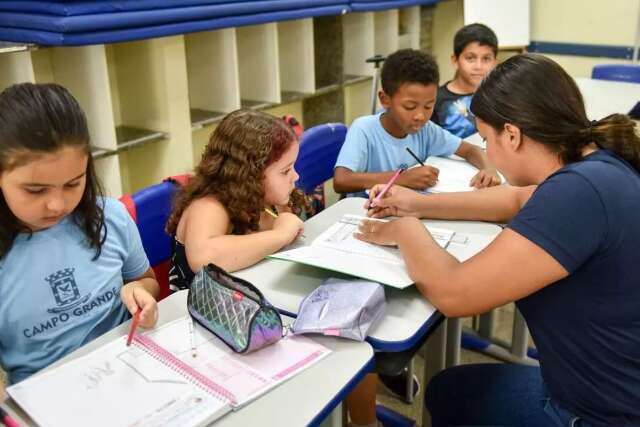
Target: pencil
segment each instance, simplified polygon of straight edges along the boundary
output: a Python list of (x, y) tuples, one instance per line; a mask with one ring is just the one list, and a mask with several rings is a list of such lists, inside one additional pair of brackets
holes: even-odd
[(140, 319), (141, 310), (139, 308), (133, 316), (133, 318), (128, 336), (126, 345), (130, 347), (135, 332), (138, 326)]
[(0, 407), (0, 422), (6, 426), (7, 427), (19, 427), (19, 425), (4, 409)]
[(375, 207), (375, 203), (380, 201), (384, 195), (395, 182), (399, 176), (405, 169), (401, 168), (396, 171), (396, 172), (389, 181), (386, 185), (376, 197), (375, 197), (370, 205), (371, 208)]
[(279, 216), (271, 210), (267, 208), (264, 208), (264, 211), (268, 214), (274, 218), (276, 218)]
[(195, 329), (194, 331), (195, 326), (193, 322), (193, 318), (189, 315), (188, 317), (189, 327), (190, 339), (191, 345), (192, 357), (197, 357), (197, 354), (195, 342)]
[(408, 147), (406, 147), (406, 149), (409, 153), (421, 166), (425, 166), (424, 162), (420, 160), (416, 154)]
[[(278, 214), (267, 208), (264, 208), (264, 211), (268, 214), (274, 218), (278, 218)], [(306, 236), (303, 234), (298, 237), (304, 240)]]

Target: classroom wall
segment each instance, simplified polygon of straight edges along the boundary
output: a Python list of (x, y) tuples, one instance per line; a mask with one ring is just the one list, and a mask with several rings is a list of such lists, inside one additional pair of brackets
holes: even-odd
[(438, 63), (440, 71), (441, 85), (453, 77), (455, 70), (450, 60), (451, 55), (453, 51), (453, 38), (456, 31), (464, 25), (463, 12), (463, 0), (449, 0), (437, 4), (434, 8), (433, 19), (432, 42), (432, 53)]
[[(538, 41), (547, 41), (624, 46), (634, 46), (640, 10), (640, 0), (609, 0), (605, 2), (594, 0), (531, 0), (531, 39)], [(553, 59), (558, 62), (574, 77), (590, 77), (592, 67), (597, 64), (606, 63), (631, 63), (631, 60), (620, 60), (609, 58), (601, 58), (555, 55), (548, 55)]]
[[(633, 46), (640, 12), (640, 0), (611, 0), (604, 2), (597, 0), (531, 0), (531, 40), (537, 41), (624, 46)], [(437, 4), (434, 8), (433, 31), (433, 53), (440, 66), (442, 83), (446, 81), (453, 75), (454, 69), (450, 62), (454, 34), (463, 24), (463, 0), (449, 0)], [(630, 60), (561, 55), (547, 55), (559, 63), (574, 77), (590, 77), (592, 66), (603, 63), (630, 63)], [(504, 59), (514, 53), (502, 51), (498, 59)]]
[[(198, 164), (200, 160), (205, 147), (208, 142), (211, 135), (218, 124), (213, 124), (202, 128), (193, 132), (192, 136), (193, 146), (193, 163), (194, 167)], [(279, 117), (289, 114), (293, 116), (302, 123), (304, 119), (303, 116), (302, 102), (294, 102), (292, 103), (284, 104), (276, 107), (264, 110), (265, 112), (273, 115)]]

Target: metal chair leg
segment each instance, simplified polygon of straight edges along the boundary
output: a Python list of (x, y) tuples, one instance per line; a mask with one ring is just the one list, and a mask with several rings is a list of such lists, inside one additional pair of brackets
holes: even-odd
[(447, 326), (446, 349), (446, 357), (445, 366), (448, 367), (456, 366), (460, 364), (461, 339), (462, 335), (462, 320), (459, 318), (446, 318)]
[(495, 314), (493, 310), (490, 311), (479, 316), (479, 322), (478, 331), (479, 335), (485, 338), (490, 340), (492, 339), (493, 329)]
[(410, 404), (412, 404), (414, 399), (413, 390), (414, 363), (415, 356), (411, 360), (407, 366), (408, 373), (406, 382), (405, 387), (405, 400)]
[(528, 341), (528, 329), (524, 318), (518, 309), (516, 308), (514, 312), (514, 318), (512, 335), (511, 352), (514, 356), (521, 359), (527, 359)]
[[(447, 322), (443, 321), (440, 326), (436, 329), (428, 339), (425, 347), (424, 354), (425, 365), (424, 366), (423, 385), (425, 389), (432, 378), (445, 367), (445, 355), (447, 331)], [(422, 427), (427, 427), (431, 426), (431, 419), (429, 411), (423, 406), (422, 421)]]

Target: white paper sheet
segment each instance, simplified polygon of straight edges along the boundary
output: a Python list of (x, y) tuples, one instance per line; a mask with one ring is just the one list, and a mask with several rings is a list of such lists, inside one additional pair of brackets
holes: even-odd
[(432, 193), (453, 192), (460, 192), (473, 191), (475, 188), (469, 185), (470, 181), (478, 172), (477, 168), (465, 161), (436, 157), (431, 156), (425, 162), (425, 164), (435, 167), (439, 170), (438, 181), (435, 186), (429, 188), (425, 191)]
[[(310, 245), (277, 253), (270, 257), (297, 262), (351, 275), (402, 289), (412, 285), (413, 281), (409, 276), (400, 252), (397, 248), (380, 246), (358, 240), (352, 235), (357, 231), (359, 223), (364, 219), (373, 220), (370, 218), (347, 214), (317, 237)], [(446, 248), (455, 232), (445, 229), (426, 227), (441, 247)]]

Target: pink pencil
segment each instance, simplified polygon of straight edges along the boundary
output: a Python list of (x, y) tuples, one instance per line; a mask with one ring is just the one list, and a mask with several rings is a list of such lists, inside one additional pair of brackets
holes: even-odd
[(397, 170), (395, 174), (394, 174), (386, 185), (379, 194), (375, 197), (370, 206), (371, 207), (375, 207), (376, 202), (378, 202), (391, 187), (395, 182), (399, 176), (405, 169), (402, 168)]

